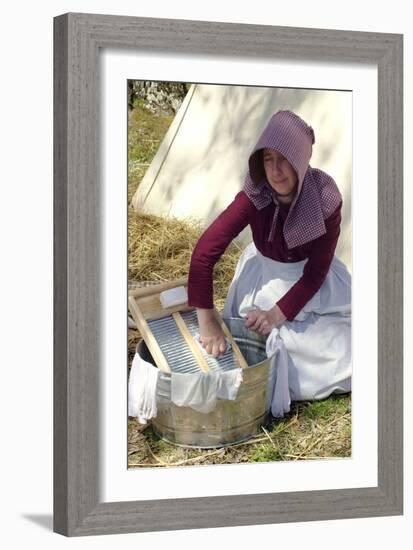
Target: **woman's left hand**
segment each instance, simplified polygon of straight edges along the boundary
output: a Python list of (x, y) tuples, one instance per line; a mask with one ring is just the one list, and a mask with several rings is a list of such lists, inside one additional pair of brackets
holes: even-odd
[(250, 311), (246, 314), (245, 327), (251, 330), (258, 332), (263, 335), (268, 335), (272, 329), (281, 325), (286, 320), (285, 316), (279, 307), (276, 304), (272, 309), (265, 311), (258, 309)]

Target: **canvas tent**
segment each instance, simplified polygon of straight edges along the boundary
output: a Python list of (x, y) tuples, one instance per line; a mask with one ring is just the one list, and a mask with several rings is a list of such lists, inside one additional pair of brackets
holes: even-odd
[[(352, 166), (352, 96), (350, 91), (338, 91), (193, 84), (189, 91), (132, 200), (135, 209), (157, 215), (200, 219), (205, 227), (230, 203), (235, 195), (242, 187), (248, 168), (248, 157), (259, 136), (272, 114), (282, 108), (294, 111), (312, 126), (316, 136), (311, 165), (326, 171), (334, 178), (343, 196), (343, 215), (342, 228), (337, 253), (351, 271), (351, 188)], [(249, 230), (245, 230), (238, 238), (245, 243), (251, 239)]]

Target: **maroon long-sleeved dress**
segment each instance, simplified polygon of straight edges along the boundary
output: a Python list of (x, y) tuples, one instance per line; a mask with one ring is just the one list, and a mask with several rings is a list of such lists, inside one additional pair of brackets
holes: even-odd
[(279, 211), (273, 240), (269, 243), (268, 236), (274, 215), (275, 203), (258, 210), (244, 191), (240, 191), (232, 202), (205, 231), (198, 242), (193, 252), (190, 265), (188, 284), (189, 305), (200, 308), (213, 308), (213, 268), (229, 244), (247, 225), (251, 227), (254, 243), (259, 252), (265, 256), (281, 262), (296, 262), (308, 258), (302, 276), (294, 285), (277, 303), (288, 320), (292, 320), (319, 289), (324, 281), (333, 258), (340, 231), (341, 213), (341, 204), (325, 221), (326, 233), (320, 237), (295, 248), (288, 249), (283, 234), (283, 228), (290, 207), (279, 203)]

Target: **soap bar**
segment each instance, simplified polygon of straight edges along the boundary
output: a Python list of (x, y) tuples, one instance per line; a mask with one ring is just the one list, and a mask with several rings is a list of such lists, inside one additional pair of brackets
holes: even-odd
[(186, 303), (188, 301), (188, 297), (186, 289), (183, 285), (172, 289), (166, 290), (160, 293), (159, 297), (163, 308), (173, 307), (177, 305)]

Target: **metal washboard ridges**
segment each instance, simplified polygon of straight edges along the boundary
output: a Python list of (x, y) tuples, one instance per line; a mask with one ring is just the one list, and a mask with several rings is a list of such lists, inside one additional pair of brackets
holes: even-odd
[(177, 372), (184, 373), (210, 372), (220, 370), (225, 371), (237, 368), (247, 368), (247, 363), (234, 339), (216, 309), (215, 314), (230, 345), (222, 356), (215, 358), (207, 353), (197, 341), (196, 336), (199, 330), (196, 312), (194, 308), (188, 306), (187, 302), (170, 307), (163, 307), (160, 298), (161, 292), (182, 286), (187, 286), (187, 279), (180, 279), (166, 283), (129, 290), (128, 304), (130, 312), (158, 368), (165, 373)]

